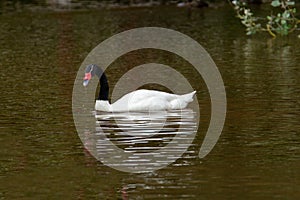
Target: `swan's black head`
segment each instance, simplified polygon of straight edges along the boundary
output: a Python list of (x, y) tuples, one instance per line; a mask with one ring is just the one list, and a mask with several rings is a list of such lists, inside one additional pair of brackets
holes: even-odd
[(100, 84), (100, 91), (98, 99), (101, 100), (108, 100), (109, 88), (107, 79), (105, 74), (101, 68), (100, 68), (95, 64), (91, 64), (87, 66), (85, 70), (85, 75), (83, 79), (83, 86), (87, 86), (88, 85), (90, 80), (91, 80), (94, 75), (98, 76)]

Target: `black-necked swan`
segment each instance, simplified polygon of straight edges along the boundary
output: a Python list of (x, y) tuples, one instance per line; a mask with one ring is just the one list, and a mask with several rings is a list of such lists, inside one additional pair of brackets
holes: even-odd
[(94, 64), (91, 64), (86, 67), (83, 85), (87, 86), (92, 77), (96, 75), (99, 77), (100, 86), (100, 90), (98, 98), (95, 104), (95, 110), (109, 112), (114, 112), (137, 111), (152, 111), (167, 110), (184, 109), (189, 103), (193, 101), (193, 97), (196, 91), (186, 94), (182, 95), (172, 94), (160, 91), (141, 89), (128, 93), (112, 104), (110, 104), (108, 98), (109, 92), (109, 88), (107, 78), (105, 74), (101, 68)]

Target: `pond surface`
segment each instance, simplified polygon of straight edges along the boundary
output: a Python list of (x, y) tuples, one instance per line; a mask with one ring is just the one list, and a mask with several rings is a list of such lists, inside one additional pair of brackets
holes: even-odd
[[(264, 34), (252, 37), (245, 36), (244, 30), (230, 8), (193, 10), (190, 16), (186, 9), (171, 7), (156, 7), (89, 11), (65, 12), (34, 12), (6, 13), (0, 16), (0, 48), (1, 110), (0, 114), (1, 132), (0, 199), (242, 199), (300, 199), (300, 40), (294, 35), (273, 40)], [(167, 52), (148, 49), (129, 53), (116, 60), (106, 71), (112, 88), (123, 74), (134, 66), (150, 62), (163, 63), (173, 67), (186, 77), (197, 92), (197, 98), (200, 106), (201, 114), (196, 138), (185, 153), (173, 163), (164, 168), (151, 173), (132, 174), (118, 171), (103, 164), (95, 159), (85, 148), (77, 133), (72, 116), (72, 96), (73, 84), (80, 65), (89, 52), (103, 40), (122, 31), (145, 26), (155, 26), (173, 29), (188, 35), (200, 43), (210, 54), (216, 63), (223, 78), (227, 94), (227, 117), (221, 137), (213, 150), (203, 159), (198, 159), (198, 153), (209, 124), (210, 114), (210, 98), (204, 82), (201, 77), (195, 76), (196, 71), (183, 59)], [(172, 135), (165, 134), (155, 141), (148, 142), (151, 138), (134, 140), (123, 135), (118, 138), (119, 130), (110, 120), (109, 116), (105, 116), (103, 128), (114, 133), (109, 137), (115, 142), (120, 142), (124, 149), (132, 151), (145, 151), (154, 150), (145, 145), (158, 142), (157, 147), (172, 140)], [(125, 128), (150, 130), (140, 117), (137, 122), (141, 125), (130, 125), (125, 116), (118, 116)], [(151, 89), (168, 90), (160, 85), (147, 85)], [(194, 126), (196, 122), (187, 120), (187, 125)], [(173, 123), (179, 123), (175, 116)]]

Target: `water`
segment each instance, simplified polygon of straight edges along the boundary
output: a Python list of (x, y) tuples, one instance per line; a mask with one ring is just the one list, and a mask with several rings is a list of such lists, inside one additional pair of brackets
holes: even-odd
[[(0, 64), (1, 94), (0, 107), (1, 138), (0, 199), (205, 199), (298, 199), (300, 195), (300, 162), (299, 113), (300, 86), (299, 82), (300, 52), (299, 48), (300, 40), (294, 35), (274, 40), (265, 35), (250, 37), (245, 36), (244, 31), (230, 8), (195, 10), (190, 17), (185, 9), (169, 7), (155, 7), (93, 11), (30, 13), (32, 12), (6, 13), (0, 16)], [(78, 68), (88, 52), (106, 38), (125, 30), (144, 26), (159, 26), (173, 29), (189, 35), (200, 43), (210, 54), (218, 66), (226, 88), (228, 105), (226, 123), (220, 139), (211, 153), (201, 161), (197, 156), (209, 123), (210, 113), (210, 101), (208, 91), (202, 79), (196, 76), (191, 66), (179, 57), (162, 51), (146, 50), (132, 52), (113, 63), (106, 72), (112, 88), (122, 74), (137, 65), (150, 62), (164, 63), (172, 66), (186, 77), (197, 92), (197, 98), (200, 104), (201, 114), (196, 138), (183, 156), (167, 167), (151, 173), (133, 174), (118, 171), (104, 165), (93, 157), (84, 147), (77, 134), (72, 116), (72, 87)], [(139, 151), (150, 151), (146, 147), (156, 148), (169, 142), (171, 135), (160, 135), (156, 141), (148, 141), (153, 137), (147, 137), (132, 145), (136, 136), (120, 135), (119, 130), (109, 118), (104, 127), (115, 134), (108, 136), (119, 146), (132, 152)], [(121, 115), (122, 128), (136, 128)], [(166, 88), (155, 85), (148, 85), (148, 87), (167, 91)], [(137, 120), (144, 129), (143, 119), (138, 116)]]

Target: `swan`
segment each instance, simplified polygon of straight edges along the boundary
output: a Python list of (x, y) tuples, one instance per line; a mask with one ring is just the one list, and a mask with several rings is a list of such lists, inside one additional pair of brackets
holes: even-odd
[(193, 97), (196, 91), (186, 94), (182, 95), (172, 94), (165, 92), (153, 90), (141, 89), (128, 93), (112, 104), (110, 104), (108, 99), (109, 91), (109, 87), (106, 75), (105, 74), (102, 69), (95, 64), (91, 64), (86, 67), (85, 71), (85, 75), (83, 79), (83, 86), (87, 86), (89, 82), (95, 75), (99, 77), (100, 86), (100, 90), (98, 98), (95, 103), (95, 110), (107, 112), (115, 112), (138, 111), (152, 111), (169, 110), (184, 109), (189, 103), (193, 101)]

